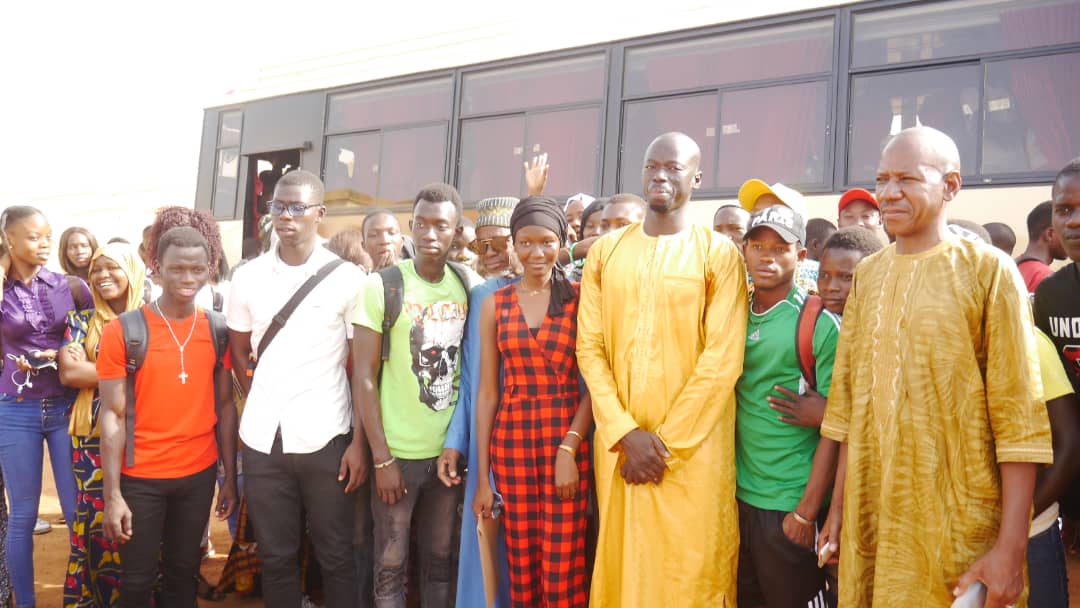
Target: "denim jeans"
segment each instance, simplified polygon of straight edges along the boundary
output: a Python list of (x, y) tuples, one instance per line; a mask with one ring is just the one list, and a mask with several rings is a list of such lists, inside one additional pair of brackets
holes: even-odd
[(410, 525), (413, 520), (418, 525), (417, 544), (423, 553), (419, 556), (421, 605), (425, 608), (450, 607), (451, 581), (456, 579), (452, 558), (459, 548), (454, 546), (454, 528), (458, 525), (457, 510), (462, 501), (462, 485), (446, 488), (436, 476), (436, 458), (419, 460), (396, 459), (408, 492), (395, 505), (386, 505), (373, 490), (371, 499), (375, 541), (375, 604), (377, 608), (406, 608), (405, 581), (410, 538)]
[(9, 498), (9, 524), (6, 542), (7, 558), (18, 608), (35, 607), (33, 548), (32, 532), (37, 518), (43, 470), (43, 444), (47, 444), (57, 492), (63, 515), (69, 527), (73, 521), (77, 490), (72, 468), (72, 444), (68, 431), (69, 411), (74, 395), (36, 400), (27, 399), (20, 401), (8, 394), (0, 394), (0, 464)]
[(358, 598), (354, 608), (371, 608), (373, 600), (373, 525), (371, 509), (371, 501), (373, 480), (371, 476), (356, 490), (353, 545), (358, 589)]
[(1030, 588), (1029, 605), (1035, 608), (1067, 608), (1069, 604), (1068, 582), (1066, 557), (1061, 535), (1060, 520), (1056, 520), (1050, 528), (1029, 539), (1027, 559)]
[(345, 482), (337, 479), (342, 457), (351, 440), (350, 433), (337, 436), (317, 452), (305, 454), (282, 453), (280, 436), (275, 439), (270, 455), (242, 446), (245, 479), (245, 496), (258, 543), (257, 554), (262, 564), (262, 591), (266, 608), (295, 608), (301, 604), (300, 566), (298, 557), (301, 547), (304, 514), (322, 577), (326, 608), (354, 608), (358, 596), (353, 541), (355, 510), (355, 493), (344, 493)]
[(119, 603), (120, 608), (144, 608), (150, 605), (160, 570), (162, 580), (161, 592), (156, 605), (160, 608), (189, 608), (196, 605), (196, 578), (201, 560), (200, 543), (205, 522), (205, 513), (209, 512), (213, 498), (216, 467), (212, 466), (200, 472), (180, 478), (160, 479), (140, 478), (122, 475), (120, 492), (132, 513), (132, 539), (118, 547), (124, 571)]

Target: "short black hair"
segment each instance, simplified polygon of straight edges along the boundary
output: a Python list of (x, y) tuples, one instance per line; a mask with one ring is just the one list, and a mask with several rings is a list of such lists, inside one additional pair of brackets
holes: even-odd
[(820, 218), (811, 218), (805, 225), (806, 236), (807, 244), (816, 240), (823, 242), (828, 239), (831, 234), (836, 232), (837, 228), (834, 224), (827, 220)]
[(607, 198), (596, 198), (587, 206), (583, 210), (580, 220), (583, 229), (589, 218), (593, 215), (601, 212), (610, 200)]
[(1015, 247), (1016, 241), (1016, 236), (1011, 227), (1006, 224), (999, 222), (991, 222), (983, 225), (983, 227), (989, 234), (993, 245), (1010, 254)]
[(993, 245), (991, 237), (988, 231), (981, 225), (976, 222), (969, 220), (957, 218), (958, 219), (949, 219), (946, 224), (950, 225), (957, 226), (974, 234), (987, 245)]
[(160, 237), (156, 250), (156, 261), (160, 262), (169, 247), (199, 247), (203, 248), (207, 255), (208, 261), (210, 260), (211, 252), (210, 246), (206, 239), (200, 231), (190, 226), (178, 226), (168, 230)]
[(1080, 156), (1068, 162), (1058, 173), (1055, 177), (1052, 188), (1051, 198), (1056, 199), (1060, 192), (1060, 185), (1063, 180), (1080, 176)]
[(618, 193), (608, 198), (605, 206), (630, 203), (636, 205), (642, 209), (646, 209), (646, 202), (639, 196), (632, 193)]
[(325, 190), (322, 180), (315, 174), (305, 170), (297, 169), (287, 173), (280, 178), (274, 186), (275, 190), (280, 187), (285, 186), (294, 186), (302, 188), (306, 187), (310, 188), (313, 193), (312, 204), (324, 204)]
[(448, 201), (453, 203), (458, 219), (462, 218), (463, 207), (462, 200), (459, 193), (452, 185), (438, 182), (427, 185), (419, 191), (414, 199), (413, 210), (419, 202), (424, 201), (431, 203), (439, 203)]
[(822, 252), (832, 249), (846, 250), (859, 252), (865, 257), (883, 249), (883, 244), (876, 234), (867, 228), (860, 226), (852, 226), (839, 229), (826, 240)]
[(1036, 241), (1052, 224), (1052, 201), (1045, 201), (1035, 206), (1027, 216), (1026, 223), (1029, 241)]
[[(364, 235), (366, 235), (366, 229), (369, 221), (382, 216), (388, 216), (397, 221), (396, 216), (390, 210), (382, 208), (377, 208), (367, 214), (362, 221), (361, 226), (361, 230)], [(399, 223), (399, 229), (400, 227), (400, 221)]]

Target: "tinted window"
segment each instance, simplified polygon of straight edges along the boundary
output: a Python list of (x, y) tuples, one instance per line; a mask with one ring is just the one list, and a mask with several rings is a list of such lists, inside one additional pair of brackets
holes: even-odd
[(624, 90), (627, 95), (707, 87), (730, 83), (768, 79), (811, 73), (825, 72), (831, 70), (833, 37), (832, 19), (770, 28), (632, 49), (626, 55)]
[(701, 165), (703, 173), (702, 189), (714, 189), (716, 185), (715, 160), (718, 109), (716, 94), (710, 94), (651, 101), (626, 103), (623, 120), (619, 189), (626, 192), (641, 193), (643, 160), (647, 146), (658, 136), (669, 131), (679, 131), (688, 135), (699, 144), (702, 154)]
[(1080, 156), (1080, 116), (1076, 113), (1080, 105), (1080, 53), (1075, 53), (989, 63), (986, 68), (985, 111), (983, 124), (982, 173), (1010, 173), (1036, 171), (1055, 172), (1075, 157)]
[(856, 67), (887, 64), (979, 54), (1057, 44), (1080, 42), (1080, 3), (1075, 0), (959, 0), (948, 2), (928, 2), (892, 9), (854, 14), (853, 22), (853, 46), (852, 65)]
[(452, 96), (452, 81), (448, 78), (332, 95), (328, 98), (327, 132), (332, 132), (369, 129), (405, 123), (430, 122), (450, 119)]
[(432, 182), (443, 181), (446, 139), (446, 128), (443, 124), (360, 134), (326, 137), (324, 177), (327, 204), (331, 206), (370, 205), (387, 206), (412, 200), (421, 187)]
[(458, 183), (460, 192), (465, 200), (474, 201), (487, 197), (504, 195), (515, 195), (521, 192), (523, 182), (524, 142), (524, 115), (492, 119), (478, 119), (463, 121), (461, 129), (460, 158)]
[(218, 147), (230, 147), (239, 146), (241, 142), (241, 131), (243, 114), (239, 111), (221, 113), (220, 130), (218, 140)]
[(419, 190), (428, 183), (445, 181), (446, 125), (431, 126), (384, 131), (382, 139), (382, 149), (378, 191), (381, 206), (412, 201)]
[(380, 141), (381, 137), (379, 133), (362, 134), (327, 137), (324, 153), (324, 179), (326, 194), (326, 202), (328, 206), (360, 205), (370, 205), (376, 203), (380, 166)]
[(240, 151), (239, 147), (231, 147), (218, 150), (217, 155), (217, 168), (215, 180), (215, 191), (212, 203), (212, 209), (215, 217), (231, 217), (235, 211), (239, 170)]
[(545, 193), (554, 196), (570, 195), (583, 192), (595, 195), (599, 188), (600, 134), (600, 120), (601, 112), (599, 108), (578, 109), (534, 114), (528, 116), (526, 123), (526, 148), (528, 157), (541, 153), (548, 153), (552, 165)]
[(736, 188), (749, 177), (759, 177), (770, 183), (777, 181), (790, 185), (824, 183), (825, 169), (828, 87), (826, 81), (728, 92), (721, 94), (719, 140), (716, 173), (717, 188)]
[(903, 72), (883, 75), (853, 77), (852, 82), (849, 134), (848, 183), (867, 183), (873, 181), (883, 148), (889, 137), (905, 128), (922, 125), (934, 127), (951, 136), (959, 148), (963, 173), (970, 176), (976, 172), (976, 151), (978, 143), (981, 69), (976, 65)]
[(548, 153), (552, 167), (544, 194), (559, 197), (580, 192), (595, 193), (599, 188), (600, 136), (600, 108), (579, 108), (488, 119), (473, 119), (462, 122), (460, 151), (459, 190), (466, 200), (473, 201), (492, 196), (524, 196), (526, 192), (522, 164), (540, 153)]
[(602, 54), (594, 55), (464, 74), (461, 107), (462, 114), (477, 114), (583, 102), (599, 101), (603, 98), (605, 82), (605, 58)]

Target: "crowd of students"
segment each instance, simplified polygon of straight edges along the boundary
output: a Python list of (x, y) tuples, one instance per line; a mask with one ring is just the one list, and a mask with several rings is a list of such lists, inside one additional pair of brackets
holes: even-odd
[[(267, 250), (228, 272), (216, 223), (204, 212), (166, 207), (136, 247), (115, 240), (100, 247), (86, 229), (70, 228), (60, 238), (61, 274), (44, 267), (52, 250), (51, 228), (42, 211), (19, 205), (2, 212), (3, 270), (0, 459), (10, 510), (1, 513), (0, 601), (34, 607), (33, 541), (45, 444), (72, 547), (63, 587), (65, 607), (189, 607), (227, 591), (260, 594), (270, 608), (380, 606), (949, 606), (958, 595), (983, 593), (986, 606), (1068, 606), (1068, 587), (1061, 519), (1080, 517), (1080, 412), (1080, 158), (1065, 167), (1028, 218), (1028, 247), (1014, 262), (1008, 226), (975, 226), (946, 218), (962, 184), (957, 146), (939, 131), (919, 126), (894, 135), (882, 152), (874, 192), (853, 188), (838, 199), (836, 224), (808, 215), (800, 192), (753, 178), (714, 217), (712, 229), (690, 223), (687, 205), (701, 181), (699, 148), (686, 134), (662, 134), (646, 149), (641, 192), (596, 199), (580, 193), (562, 204), (545, 195), (547, 157), (525, 164), (529, 196), (483, 198), (471, 222), (454, 187), (435, 183), (417, 193), (407, 236), (392, 212), (373, 212), (355, 229), (322, 240), (324, 187), (316, 175), (297, 169), (278, 178), (267, 206), (274, 231)], [(234, 542), (216, 590), (199, 576), (210, 512), (228, 521)]]

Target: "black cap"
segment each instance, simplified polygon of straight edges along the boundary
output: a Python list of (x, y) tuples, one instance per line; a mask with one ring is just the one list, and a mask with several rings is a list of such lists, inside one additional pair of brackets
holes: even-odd
[(757, 228), (766, 227), (773, 229), (788, 243), (805, 242), (806, 236), (804, 220), (801, 215), (785, 205), (774, 205), (752, 215), (750, 219), (750, 227), (746, 235), (747, 240)]

